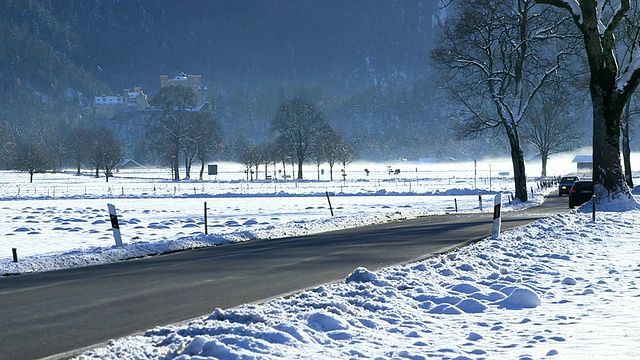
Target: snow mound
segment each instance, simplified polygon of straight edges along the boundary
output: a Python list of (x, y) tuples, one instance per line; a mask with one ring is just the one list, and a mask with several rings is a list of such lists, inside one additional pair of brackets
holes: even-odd
[(324, 332), (340, 330), (344, 330), (348, 329), (349, 325), (342, 319), (339, 316), (325, 312), (317, 312), (310, 315), (307, 320), (307, 325), (311, 328), (317, 331)]
[(501, 307), (513, 310), (518, 310), (526, 308), (534, 308), (541, 305), (541, 301), (537, 294), (530, 289), (522, 288), (516, 288), (512, 293), (503, 300), (496, 303)]
[(368, 282), (372, 282), (376, 280), (376, 274), (363, 267), (360, 267), (355, 270), (348, 277), (347, 276), (346, 283), (358, 282), (363, 283)]

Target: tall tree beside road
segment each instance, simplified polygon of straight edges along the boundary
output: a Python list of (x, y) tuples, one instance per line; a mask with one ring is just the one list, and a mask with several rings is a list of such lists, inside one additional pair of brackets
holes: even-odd
[[(539, 3), (552, 5), (564, 9), (570, 13), (576, 26), (582, 34), (590, 70), (590, 90), (593, 109), (593, 167), (594, 191), (599, 203), (607, 203), (620, 198), (626, 198), (630, 203), (638, 204), (625, 181), (621, 165), (620, 150), (621, 124), (624, 107), (640, 83), (640, 42), (637, 22), (633, 21), (635, 13), (639, 10), (637, 2), (633, 1), (633, 8), (630, 0), (535, 0)], [(630, 29), (635, 29), (634, 34), (629, 42), (621, 45), (615, 40)]]
[(562, 19), (551, 11), (549, 7), (536, 6), (534, 0), (450, 0), (449, 5), (453, 13), (445, 22), (439, 43), (432, 53), (432, 58), (444, 74), (443, 86), (449, 93), (462, 114), (458, 127), (464, 136), (474, 136), (485, 130), (498, 129), (507, 135), (514, 172), (515, 196), (522, 201), (528, 200), (524, 157), (519, 132), (520, 124), (539, 90), (559, 68), (566, 53), (550, 53), (543, 50), (548, 47), (557, 48), (563, 24)]
[(303, 164), (309, 155), (315, 145), (330, 129), (329, 125), (320, 111), (312, 104), (296, 98), (288, 101), (280, 106), (271, 124), (274, 131), (278, 133), (286, 144), (292, 149), (297, 161), (297, 179), (303, 179)]

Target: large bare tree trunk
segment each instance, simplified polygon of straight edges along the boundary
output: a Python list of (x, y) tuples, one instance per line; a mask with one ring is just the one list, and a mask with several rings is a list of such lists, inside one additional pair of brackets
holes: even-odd
[(594, 29), (584, 37), (591, 72), (590, 89), (593, 108), (593, 168), (594, 192), (598, 203), (607, 202), (621, 195), (630, 196), (630, 191), (624, 180), (624, 176), (621, 165), (620, 150), (621, 121), (623, 109), (626, 102), (622, 100), (615, 88), (616, 82), (617, 69), (608, 69), (606, 65), (597, 28), (598, 24), (596, 17), (589, 17), (585, 22), (585, 27)]
[(177, 158), (173, 160), (173, 181), (178, 181), (180, 180), (179, 171), (179, 161)]
[(547, 175), (547, 166), (549, 154), (548, 152), (543, 150), (540, 155), (541, 155), (541, 166), (542, 164), (541, 175), (542, 177), (546, 177)]
[(524, 155), (516, 132), (507, 130), (507, 132), (509, 139), (514, 175), (515, 191), (515, 197), (524, 203), (528, 200), (528, 196), (526, 182), (526, 177)]
[(297, 162), (298, 172), (297, 179), (302, 180), (303, 178), (302, 170), (303, 166), (303, 160), (300, 158), (299, 157)]
[(620, 150), (620, 138), (621, 110), (611, 106), (607, 107), (603, 102), (594, 105), (593, 160), (594, 165), (593, 174), (595, 186), (594, 192), (598, 198), (605, 199), (611, 199), (616, 197), (616, 194), (628, 194), (629, 190), (625, 181), (621, 165)]

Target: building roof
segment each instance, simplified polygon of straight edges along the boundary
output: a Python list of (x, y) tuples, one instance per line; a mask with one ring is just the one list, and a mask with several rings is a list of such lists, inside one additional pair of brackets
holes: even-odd
[(573, 160), (572, 162), (575, 163), (591, 163), (593, 162), (592, 157), (592, 155), (576, 155)]
[(144, 166), (131, 159), (125, 159), (115, 166), (115, 168), (119, 168), (123, 169), (128, 168), (144, 168)]

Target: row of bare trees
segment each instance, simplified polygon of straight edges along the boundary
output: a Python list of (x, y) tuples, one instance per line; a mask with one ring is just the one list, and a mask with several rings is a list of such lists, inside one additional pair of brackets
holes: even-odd
[(320, 111), (312, 104), (298, 98), (294, 98), (282, 104), (278, 109), (271, 123), (272, 130), (277, 134), (272, 141), (258, 145), (250, 145), (243, 151), (240, 161), (245, 165), (248, 178), (255, 168), (256, 177), (259, 166), (264, 164), (265, 179), (268, 175), (268, 166), (277, 164), (281, 163), (284, 170), (283, 176), (286, 177), (286, 165), (291, 164), (293, 169), (297, 169), (297, 179), (303, 179), (303, 164), (308, 161), (313, 161), (317, 168), (318, 178), (320, 180), (320, 167), (324, 162), (329, 165), (330, 177), (333, 181), (333, 169), (336, 164), (342, 164), (343, 169), (356, 158), (355, 151), (342, 135), (333, 130)]
[[(624, 0), (447, 0), (442, 3), (451, 9), (449, 18), (445, 20), (439, 44), (431, 55), (443, 74), (443, 87), (447, 90), (455, 110), (453, 114), (459, 121), (458, 127), (462, 135), (475, 136), (487, 130), (497, 131), (508, 139), (513, 166), (516, 198), (527, 201), (526, 178), (521, 139), (532, 141), (544, 158), (549, 156), (549, 149), (561, 147), (565, 139), (548, 137), (546, 144), (534, 142), (543, 134), (546, 120), (572, 117), (565, 111), (572, 106), (580, 106), (578, 96), (564, 96), (565, 102), (558, 102), (558, 94), (580, 94), (581, 74), (586, 78), (593, 108), (593, 151), (595, 192), (599, 202), (609, 202), (620, 197), (633, 199), (621, 168), (620, 143), (623, 110), (640, 82), (640, 63), (637, 59), (640, 53), (640, 28), (638, 24), (638, 3)], [(570, 134), (573, 129), (565, 128), (564, 135)]]
[[(107, 182), (112, 175), (113, 169), (123, 159), (124, 151), (122, 143), (116, 140), (113, 132), (104, 126), (96, 128), (74, 128), (63, 138), (58, 139), (57, 146), (59, 152), (76, 166), (79, 176), (82, 164), (90, 164), (95, 170), (95, 176), (99, 178), (101, 169)], [(12, 167), (17, 170), (29, 172), (31, 183), (35, 173), (44, 171), (53, 167), (63, 166), (59, 164), (53, 164), (59, 161), (56, 156), (52, 156), (43, 142), (34, 136), (27, 135), (18, 137), (14, 146), (11, 150)]]

